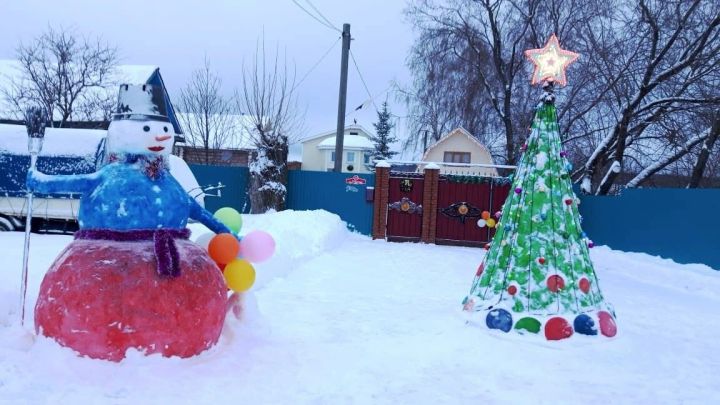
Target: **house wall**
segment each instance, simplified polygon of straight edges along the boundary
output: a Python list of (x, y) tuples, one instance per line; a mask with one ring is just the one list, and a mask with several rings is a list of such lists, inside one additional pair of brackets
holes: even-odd
[[(423, 161), (432, 162), (443, 162), (444, 156), (444, 152), (471, 152), (471, 164), (493, 164), (492, 158), (486, 150), (462, 134), (457, 134), (448, 138), (429, 151), (427, 156)], [(441, 168), (441, 174), (465, 174), (485, 176), (497, 176), (497, 170), (493, 168), (469, 167), (458, 167), (460, 166), (446, 167)]]
[[(334, 166), (330, 159), (332, 150), (319, 150), (318, 145), (325, 140), (331, 138), (335, 137), (335, 134), (330, 134), (316, 139), (312, 139), (302, 143), (303, 147), (302, 158), (302, 170), (313, 171), (326, 171)], [(348, 173), (369, 173), (365, 168), (363, 156), (366, 151), (354, 149), (344, 149), (343, 164), (342, 171)], [(357, 135), (369, 138), (368, 134), (361, 130), (354, 128), (346, 129), (345, 135), (350, 135), (350, 132), (357, 132)], [(355, 152), (355, 158), (353, 162), (347, 161), (346, 157), (348, 152)], [(351, 164), (354, 166), (354, 170), (351, 172), (347, 170), (347, 166)]]

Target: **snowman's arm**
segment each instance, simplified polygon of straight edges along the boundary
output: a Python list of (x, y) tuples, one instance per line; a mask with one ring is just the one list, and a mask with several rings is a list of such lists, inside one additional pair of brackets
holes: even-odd
[(192, 198), (190, 198), (190, 202), (191, 206), (190, 211), (190, 218), (191, 218), (200, 222), (211, 230), (217, 234), (222, 233), (232, 233), (226, 226), (219, 221), (208, 211), (201, 206)]
[(46, 194), (62, 192), (71, 193), (84, 193), (92, 190), (98, 184), (101, 179), (101, 171), (95, 172), (90, 174), (58, 175), (50, 175), (44, 174), (35, 170), (30, 170), (27, 175), (26, 186), (29, 191), (37, 192)]

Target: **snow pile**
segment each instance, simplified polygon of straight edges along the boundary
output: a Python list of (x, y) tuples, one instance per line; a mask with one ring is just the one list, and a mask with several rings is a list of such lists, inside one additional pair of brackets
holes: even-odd
[[(277, 256), (256, 266), (260, 279), (244, 303), (247, 309), (242, 322), (229, 318), (218, 346), (191, 359), (145, 357), (133, 351), (119, 364), (80, 358), (48, 339), (33, 338), (11, 323), (17, 315), (7, 313), (16, 302), (20, 279), (23, 233), (0, 232), (0, 251), (7, 269), (0, 273), (0, 400), (15, 403), (147, 403), (149, 397), (163, 403), (328, 403), (386, 404), (475, 403), (719, 403), (717, 380), (720, 356), (716, 348), (720, 328), (719, 305), (720, 273), (702, 265), (683, 265), (642, 254), (630, 254), (599, 247), (590, 252), (604, 293), (617, 309), (619, 332), (616, 338), (599, 341), (591, 338), (554, 342), (489, 331), (464, 324), (460, 303), (485, 250), (411, 243), (388, 243), (349, 233), (338, 217), (323, 211), (284, 212), (244, 216), (243, 234), (256, 228), (270, 232), (277, 241)], [(71, 239), (67, 236), (32, 235), (28, 308), (33, 309), (39, 282), (52, 260)], [(194, 239), (204, 229), (193, 225)]]
[[(286, 276), (292, 269), (321, 254), (334, 249), (349, 237), (353, 237), (347, 229), (347, 224), (336, 215), (323, 210), (311, 211), (299, 211), (287, 210), (270, 214), (257, 215), (243, 214), (243, 226), (239, 234), (243, 235), (255, 230), (262, 230), (272, 235), (276, 242), (276, 253), (269, 261), (252, 265), (257, 269), (256, 280), (252, 290), (260, 289), (270, 281), (278, 277)], [(192, 231), (191, 239), (195, 240), (201, 235), (210, 231), (201, 224), (195, 223), (188, 226)]]

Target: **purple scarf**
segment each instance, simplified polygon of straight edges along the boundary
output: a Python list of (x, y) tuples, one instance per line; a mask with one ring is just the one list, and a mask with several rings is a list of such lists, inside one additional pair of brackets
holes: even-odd
[(154, 243), (154, 252), (156, 257), (157, 269), (158, 274), (162, 277), (176, 277), (180, 275), (180, 265), (179, 254), (175, 243), (175, 239), (189, 239), (190, 233), (190, 229), (161, 229), (154, 230), (132, 230), (122, 231), (106, 229), (90, 229), (77, 231), (74, 235), (74, 239), (103, 240), (108, 240), (121, 242), (126, 241), (137, 241), (152, 240)]

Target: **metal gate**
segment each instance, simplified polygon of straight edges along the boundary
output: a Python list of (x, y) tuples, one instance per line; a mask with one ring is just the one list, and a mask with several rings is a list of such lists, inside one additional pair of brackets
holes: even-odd
[(400, 175), (391, 174), (389, 179), (388, 200), (387, 227), (387, 239), (391, 241), (419, 241), (422, 233), (422, 225), (424, 186), (424, 180), (422, 175), (416, 175), (409, 173), (403, 173)]
[(478, 221), (482, 217), (483, 210), (489, 212), (493, 220), (497, 220), (495, 213), (501, 210), (510, 190), (510, 183), (504, 179), (488, 178), (456, 178), (452, 176), (441, 176), (438, 183), (438, 208), (436, 234), (436, 243), (469, 246), (482, 246), (493, 238), (496, 229), (486, 226), (479, 226)]

